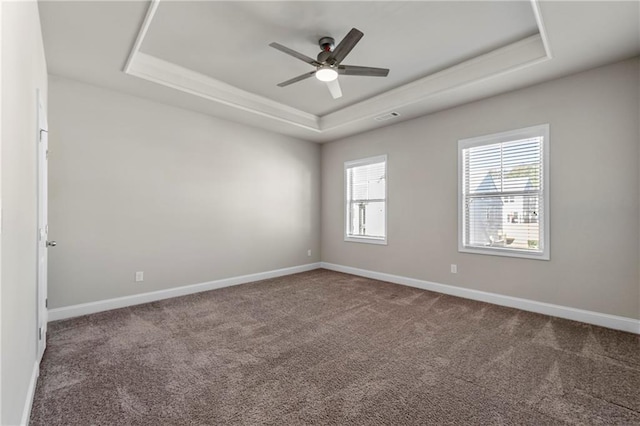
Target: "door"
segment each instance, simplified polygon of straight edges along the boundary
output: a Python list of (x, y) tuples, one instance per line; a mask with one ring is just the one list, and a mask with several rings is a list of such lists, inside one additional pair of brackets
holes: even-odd
[(38, 150), (38, 231), (37, 254), (38, 269), (37, 272), (37, 328), (36, 332), (37, 344), (37, 358), (40, 362), (46, 346), (47, 316), (47, 264), (48, 260), (47, 251), (48, 247), (56, 245), (48, 240), (48, 147), (48, 128), (46, 108), (39, 92), (38, 93), (38, 132), (37, 136)]

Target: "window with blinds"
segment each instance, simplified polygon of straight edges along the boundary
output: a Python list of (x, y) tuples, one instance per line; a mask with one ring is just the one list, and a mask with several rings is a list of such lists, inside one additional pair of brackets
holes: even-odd
[(345, 207), (346, 211), (345, 218), (345, 241), (350, 241), (380, 244), (386, 244), (386, 221), (387, 199), (386, 186), (387, 174), (386, 167), (388, 158), (384, 155), (360, 160), (345, 162), (345, 192), (346, 198)]
[(459, 141), (459, 251), (541, 259), (549, 260), (548, 173), (548, 145), (549, 125), (542, 125), (523, 129)]

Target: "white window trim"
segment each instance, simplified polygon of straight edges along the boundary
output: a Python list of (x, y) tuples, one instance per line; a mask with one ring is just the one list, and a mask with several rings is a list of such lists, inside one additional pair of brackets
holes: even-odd
[[(388, 169), (387, 154), (355, 160), (347, 161), (344, 164), (344, 174), (343, 189), (344, 193), (343, 197), (344, 203), (343, 210), (344, 218), (343, 216), (344, 242), (368, 243), (367, 244), (387, 245), (388, 202)], [(347, 186), (347, 171), (349, 168), (371, 164), (379, 163), (384, 161), (385, 165), (385, 205), (384, 238), (360, 236), (350, 236), (348, 233), (348, 214), (349, 204)]]
[[(458, 141), (458, 252), (490, 255), (545, 260), (550, 260), (550, 235), (549, 172), (549, 123), (525, 128), (472, 138), (463, 139)], [(463, 188), (464, 176), (463, 149), (491, 143), (498, 143), (543, 136), (542, 158), (543, 194), (543, 207), (540, 222), (542, 230), (542, 250), (537, 253), (500, 247), (489, 247), (485, 248), (473, 247), (464, 247), (464, 201)]]

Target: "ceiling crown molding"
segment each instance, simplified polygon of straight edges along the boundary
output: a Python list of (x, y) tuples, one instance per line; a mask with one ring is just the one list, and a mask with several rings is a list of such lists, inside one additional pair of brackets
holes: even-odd
[[(321, 130), (331, 130), (359, 120), (370, 119), (388, 111), (394, 111), (410, 105), (426, 101), (430, 98), (440, 94), (496, 77), (548, 60), (543, 44), (541, 35), (537, 34), (445, 69), (368, 99), (359, 103), (321, 117)], [(381, 106), (387, 107), (381, 111)]]
[(238, 109), (256, 114), (303, 128), (315, 132), (320, 132), (319, 117), (289, 106), (249, 92), (202, 74), (175, 64), (138, 51), (134, 55), (129, 67), (127, 74), (138, 77)]
[(432, 98), (443, 93), (510, 73), (552, 59), (551, 51), (539, 8), (538, 0), (530, 0), (539, 33), (463, 62), (368, 99), (322, 116), (318, 116), (241, 89), (198, 72), (144, 53), (140, 49), (161, 0), (152, 0), (123, 70), (127, 74), (131, 75), (243, 111), (293, 126), (317, 135), (360, 121), (373, 121), (374, 117), (409, 106), (427, 102)]

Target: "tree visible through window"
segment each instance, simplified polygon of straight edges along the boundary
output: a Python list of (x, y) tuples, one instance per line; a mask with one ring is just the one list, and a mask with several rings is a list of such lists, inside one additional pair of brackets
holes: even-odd
[(548, 186), (546, 156), (548, 145), (548, 124), (519, 130), (459, 141), (459, 171), (460, 175), (459, 192), (459, 251), (548, 259)]
[(366, 242), (382, 244), (386, 243), (386, 155), (360, 160), (345, 162), (345, 191), (346, 197), (345, 240), (350, 241)]

